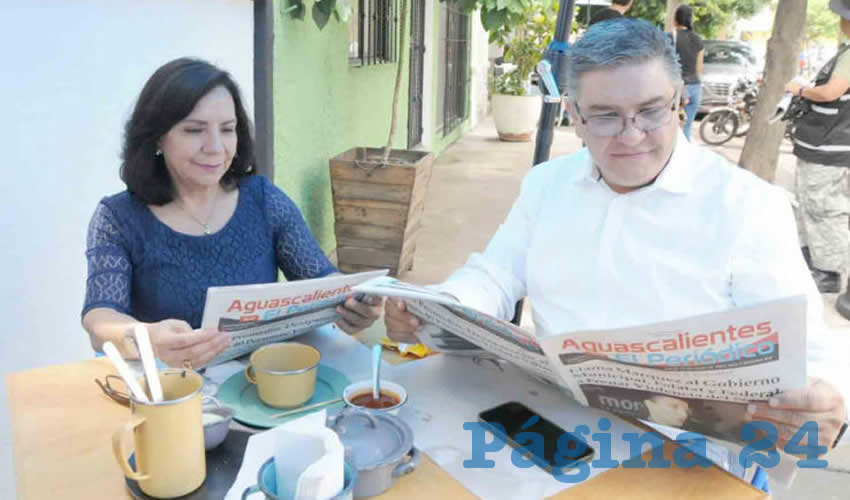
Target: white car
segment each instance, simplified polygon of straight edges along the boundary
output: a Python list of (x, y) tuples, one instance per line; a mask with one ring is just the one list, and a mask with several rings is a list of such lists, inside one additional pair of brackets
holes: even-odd
[(763, 69), (763, 64), (756, 56), (751, 48), (746, 42), (736, 41), (706, 40), (704, 44), (704, 67), (702, 77), (702, 101), (699, 109), (699, 113), (708, 113), (713, 107), (726, 105), (731, 92), (741, 79), (751, 79), (759, 82)]

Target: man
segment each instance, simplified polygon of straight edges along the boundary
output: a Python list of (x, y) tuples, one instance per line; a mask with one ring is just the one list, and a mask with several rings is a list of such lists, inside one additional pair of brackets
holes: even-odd
[[(811, 102), (811, 110), (795, 123), (794, 153), (797, 157), (796, 182), (800, 238), (811, 259), (812, 273), (819, 290), (823, 293), (836, 293), (840, 291), (841, 273), (847, 275), (847, 259), (850, 252), (850, 232), (847, 227), (850, 220), (850, 176), (847, 171), (850, 166), (850, 46), (844, 45), (819, 73), (813, 86), (802, 86), (795, 82), (786, 84), (786, 91), (802, 97)], [(832, 0), (828, 6), (841, 18), (840, 26), (843, 33), (850, 37), (850, 0)], [(838, 302), (838, 311), (850, 320), (850, 298), (845, 294)]]
[[(782, 192), (710, 151), (690, 145), (679, 130), (675, 116), (683, 84), (677, 56), (667, 36), (644, 20), (618, 19), (594, 26), (571, 48), (568, 55), (569, 109), (586, 149), (535, 167), (525, 178), (517, 201), (483, 253), (475, 254), (438, 289), (459, 299), (463, 303), (506, 320), (513, 315), (515, 302), (526, 296), (530, 297), (537, 334), (544, 336), (579, 330), (626, 327), (702, 314), (794, 295), (807, 294), (810, 344), (808, 374), (845, 382), (835, 374), (842, 366), (826, 363), (829, 351), (823, 343), (822, 303), (800, 252), (790, 205)], [(832, 446), (847, 415), (842, 394), (822, 378), (812, 378), (807, 387), (777, 395), (770, 403), (750, 404), (752, 418), (777, 424), (782, 447), (805, 421), (818, 421), (820, 444)], [(388, 300), (385, 319), (389, 336), (400, 342), (414, 342), (421, 322), (407, 311), (403, 301)]]
[(633, 0), (612, 0), (611, 6), (600, 11), (592, 17), (588, 25), (588, 27), (596, 23), (607, 20), (620, 18), (623, 17), (632, 6)]

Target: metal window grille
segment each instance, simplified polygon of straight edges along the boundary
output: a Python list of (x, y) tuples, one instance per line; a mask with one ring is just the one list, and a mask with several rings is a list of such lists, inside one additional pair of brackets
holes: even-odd
[(408, 123), (408, 150), (421, 143), (423, 130), (424, 57), (425, 49), (425, 32), (424, 25), (426, 0), (412, 0), (410, 55)]
[(442, 133), (447, 135), (463, 122), (467, 116), (467, 90), (469, 39), (469, 19), (468, 15), (452, 4), (446, 10), (445, 64), (444, 68), (445, 84)]
[(349, 61), (351, 65), (362, 66), (397, 62), (397, 49), (398, 16), (396, 10), (395, 0), (358, 0), (358, 10), (356, 15), (352, 17), (349, 27)]

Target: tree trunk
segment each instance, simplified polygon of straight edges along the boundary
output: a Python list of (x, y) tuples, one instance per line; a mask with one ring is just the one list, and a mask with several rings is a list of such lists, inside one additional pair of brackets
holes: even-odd
[(779, 0), (775, 16), (772, 34), (768, 44), (764, 77), (752, 120), (752, 125), (747, 135), (739, 161), (740, 165), (769, 182), (774, 181), (779, 154), (779, 148), (784, 135), (785, 123), (781, 122), (771, 125), (766, 124), (783, 94), (785, 84), (795, 76), (800, 46), (806, 18), (807, 0)]
[(664, 31), (669, 33), (674, 31), (674, 17), (676, 9), (682, 4), (682, 0), (666, 0), (665, 19)]
[(398, 64), (394, 88), (391, 121), (388, 139), (383, 154), (383, 163), (387, 163), (391, 152), (393, 136), (395, 132), (397, 124), (398, 103), (405, 57), (405, 43), (406, 41), (408, 0), (401, 0), (399, 48)]

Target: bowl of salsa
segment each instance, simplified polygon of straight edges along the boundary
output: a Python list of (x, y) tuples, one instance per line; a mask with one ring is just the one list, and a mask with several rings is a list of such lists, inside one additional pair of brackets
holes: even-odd
[(400, 385), (391, 381), (385, 380), (381, 380), (380, 385), (380, 398), (374, 399), (372, 392), (372, 384), (371, 380), (363, 380), (348, 385), (343, 392), (343, 400), (347, 406), (373, 411), (389, 413), (394, 415), (398, 413), (399, 409), (406, 403), (408, 398), (407, 391)]

